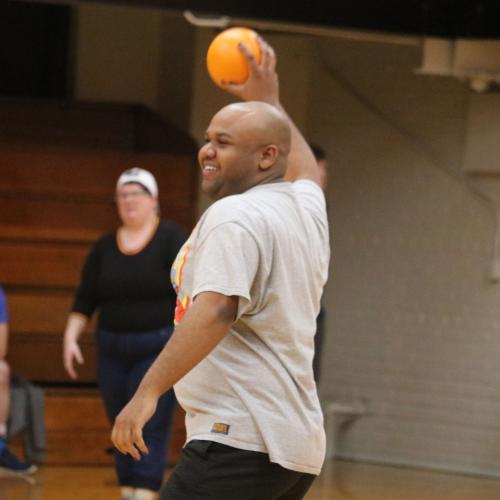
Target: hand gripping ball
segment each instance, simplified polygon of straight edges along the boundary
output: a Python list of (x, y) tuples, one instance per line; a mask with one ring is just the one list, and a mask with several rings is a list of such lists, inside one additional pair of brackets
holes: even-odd
[(233, 27), (225, 30), (216, 36), (211, 43), (208, 49), (207, 56), (207, 68), (210, 76), (217, 85), (221, 85), (223, 81), (227, 83), (243, 84), (247, 80), (249, 73), (248, 64), (244, 56), (239, 50), (238, 45), (241, 42), (245, 44), (254, 56), (257, 62), (260, 62), (260, 47), (257, 40), (257, 33), (251, 29), (240, 27)]

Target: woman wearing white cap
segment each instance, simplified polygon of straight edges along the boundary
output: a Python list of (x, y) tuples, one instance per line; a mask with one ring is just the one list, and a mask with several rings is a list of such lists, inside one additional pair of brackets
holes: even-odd
[[(119, 177), (116, 188), (116, 203), (122, 224), (117, 230), (103, 236), (93, 247), (85, 263), (80, 284), (64, 335), (63, 360), (65, 368), (71, 378), (76, 380), (75, 362), (84, 363), (77, 339), (95, 310), (99, 311), (97, 327), (97, 376), (106, 409), (111, 422), (131, 398), (143, 376), (161, 350), (171, 334), (176, 297), (170, 284), (170, 268), (186, 236), (178, 226), (158, 218), (158, 188), (154, 176), (144, 169), (133, 168), (126, 171)], [(160, 487), (167, 459), (168, 437), (175, 404), (175, 395), (171, 391), (161, 398), (155, 415), (146, 426), (144, 436), (150, 452), (140, 462), (119, 453), (115, 453), (115, 465), (123, 499), (153, 499)]]

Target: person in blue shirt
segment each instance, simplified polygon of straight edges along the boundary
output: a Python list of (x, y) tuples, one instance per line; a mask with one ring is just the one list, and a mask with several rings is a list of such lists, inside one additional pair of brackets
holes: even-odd
[(19, 460), (9, 449), (6, 441), (7, 427), (10, 405), (10, 368), (6, 360), (8, 344), (8, 311), (7, 302), (4, 290), (0, 287), (0, 471), (5, 471), (23, 474), (30, 474), (36, 471), (36, 466)]

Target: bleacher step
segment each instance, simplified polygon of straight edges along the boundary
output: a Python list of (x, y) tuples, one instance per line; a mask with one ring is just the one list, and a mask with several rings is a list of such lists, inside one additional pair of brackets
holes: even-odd
[[(46, 465), (104, 465), (113, 463), (113, 458), (110, 452), (112, 445), (110, 438), (110, 428), (98, 389), (68, 388), (51, 388), (46, 390), (45, 397), (46, 444), (47, 448)], [(178, 460), (181, 448), (185, 438), (183, 411), (178, 407), (173, 424), (169, 454), (169, 464), (175, 464)], [(12, 442), (12, 447), (22, 458), (22, 436), (18, 435)]]

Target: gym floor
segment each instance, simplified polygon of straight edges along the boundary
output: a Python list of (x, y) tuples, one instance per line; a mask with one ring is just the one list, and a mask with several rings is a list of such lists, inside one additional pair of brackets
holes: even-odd
[[(500, 500), (500, 480), (453, 474), (447, 474), (424, 470), (359, 463), (337, 460), (326, 463), (322, 475), (316, 480), (305, 500)], [(119, 496), (113, 469), (109, 467), (65, 467), (47, 466), (42, 468), (31, 478), (8, 476), (0, 476), (0, 500), (118, 500)]]

